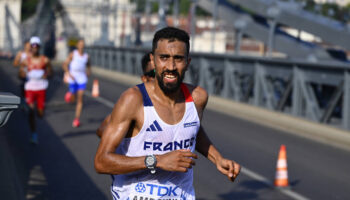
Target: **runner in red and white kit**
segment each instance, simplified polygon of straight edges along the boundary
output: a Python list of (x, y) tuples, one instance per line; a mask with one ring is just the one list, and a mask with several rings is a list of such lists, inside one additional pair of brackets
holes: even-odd
[(36, 130), (35, 115), (35, 106), (37, 109), (37, 113), (40, 118), (42, 118), (44, 114), (46, 91), (48, 87), (48, 82), (47, 78), (52, 75), (52, 70), (51, 66), (50, 61), (46, 56), (40, 54), (40, 46), (41, 42), (39, 37), (34, 36), (30, 39), (31, 51), (31, 56), (28, 56), (21, 64), (20, 72), (20, 76), (27, 79), (25, 86), (24, 85), (26, 102), (30, 108), (29, 113), (29, 121), (31, 132), (31, 142), (37, 144), (38, 142), (38, 135)]

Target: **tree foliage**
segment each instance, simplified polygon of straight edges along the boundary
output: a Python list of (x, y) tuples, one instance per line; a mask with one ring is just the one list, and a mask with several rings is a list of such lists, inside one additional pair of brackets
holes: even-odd
[(35, 14), (37, 5), (39, 2), (39, 0), (22, 0), (21, 17), (21, 21), (24, 21), (30, 17)]

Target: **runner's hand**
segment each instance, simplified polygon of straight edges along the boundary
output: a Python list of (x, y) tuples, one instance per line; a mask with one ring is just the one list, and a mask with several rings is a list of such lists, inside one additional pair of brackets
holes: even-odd
[(73, 75), (69, 73), (68, 72), (69, 77), (74, 81), (75, 81), (75, 79)]
[(68, 72), (65, 72), (64, 76), (68, 76), (70, 78), (74, 81), (75, 81), (75, 79), (73, 75)]
[(86, 72), (87, 76), (90, 76), (91, 74), (91, 69), (89, 68), (87, 68)]
[(223, 158), (217, 162), (217, 168), (218, 170), (229, 178), (229, 180), (233, 182), (239, 174), (240, 172), (241, 166), (237, 163), (231, 160), (230, 160)]
[(158, 167), (164, 170), (169, 171), (188, 172), (186, 171), (194, 165), (195, 165), (195, 160), (194, 162), (193, 158), (198, 159), (197, 155), (193, 153), (189, 150), (177, 150), (161, 155), (157, 155), (157, 167)]

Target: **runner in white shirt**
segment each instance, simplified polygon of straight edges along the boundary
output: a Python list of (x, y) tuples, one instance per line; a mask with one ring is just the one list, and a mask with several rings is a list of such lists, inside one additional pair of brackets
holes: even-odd
[(37, 109), (37, 113), (40, 118), (42, 118), (44, 114), (45, 103), (46, 95), (46, 90), (48, 87), (48, 82), (47, 78), (52, 75), (52, 70), (51, 66), (50, 61), (46, 56), (40, 54), (40, 47), (41, 43), (39, 37), (33, 36), (30, 40), (31, 49), (31, 53), (21, 64), (20, 71), (20, 75), (22, 78), (26, 78), (25, 87), (24, 85), (26, 102), (29, 107), (29, 121), (31, 132), (31, 142), (38, 144), (38, 135), (36, 131), (35, 114), (35, 106)]
[(82, 110), (83, 104), (83, 95), (86, 88), (87, 80), (88, 82), (88, 77), (91, 73), (90, 63), (88, 53), (84, 52), (84, 48), (85, 44), (83, 39), (80, 39), (77, 43), (77, 49), (70, 53), (68, 57), (62, 66), (66, 77), (68, 77), (69, 91), (65, 95), (65, 102), (70, 103), (76, 101), (75, 117), (72, 124), (73, 127), (80, 127), (80, 118)]
[(105, 126), (95, 158), (95, 167), (97, 172), (101, 173), (112, 174), (114, 179), (111, 187), (111, 191), (114, 199), (121, 199), (138, 200), (153, 199), (192, 200), (196, 198), (193, 186), (193, 168), (197, 155), (193, 152), (196, 150), (214, 163), (219, 171), (228, 177), (233, 182), (240, 172), (240, 165), (233, 161), (223, 157), (207, 137), (206, 133), (201, 125), (201, 121), (208, 98), (207, 92), (201, 87), (183, 83), (184, 76), (191, 60), (189, 56), (189, 35), (184, 31), (176, 28), (168, 27), (156, 32), (153, 40), (151, 62), (156, 71), (155, 81), (144, 83), (128, 89), (123, 93), (113, 109), (109, 122)]

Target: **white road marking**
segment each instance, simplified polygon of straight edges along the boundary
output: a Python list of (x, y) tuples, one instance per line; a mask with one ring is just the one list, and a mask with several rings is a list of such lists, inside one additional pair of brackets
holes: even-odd
[[(277, 190), (287, 196), (293, 199), (298, 200), (307, 200), (310, 199), (306, 197), (296, 192), (295, 192), (288, 188), (282, 188), (274, 187), (273, 183), (266, 178), (244, 167), (241, 168), (241, 173), (244, 174), (249, 177), (263, 183), (268, 186)], [(93, 97), (91, 94), (91, 92), (86, 90), (84, 94), (87, 96), (92, 98), (108, 107), (112, 108), (114, 107), (114, 103), (102, 97)]]
[(86, 90), (85, 90), (84, 94), (87, 96), (92, 98), (108, 107), (113, 108), (114, 108), (114, 103), (104, 98), (100, 97), (93, 97), (90, 91)]
[(241, 168), (241, 173), (246, 175), (249, 177), (259, 181), (270, 187), (271, 187), (288, 196), (296, 200), (306, 200), (310, 199), (306, 197), (296, 192), (295, 192), (288, 188), (284, 188), (274, 187), (273, 183), (271, 181), (264, 177), (259, 174), (255, 173), (255, 172), (248, 169), (244, 167)]
[(26, 199), (33, 199), (40, 198), (42, 195), (42, 187), (47, 187), (48, 184), (45, 176), (40, 165), (35, 165), (30, 171), (27, 190)]

